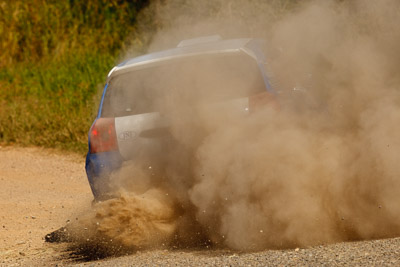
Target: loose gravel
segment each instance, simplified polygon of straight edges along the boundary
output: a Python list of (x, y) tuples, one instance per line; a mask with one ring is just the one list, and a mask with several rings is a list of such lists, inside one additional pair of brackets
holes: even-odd
[(69, 257), (65, 245), (49, 244), (44, 243), (43, 237), (47, 233), (64, 225), (66, 221), (75, 215), (81, 210), (89, 208), (92, 197), (85, 176), (83, 158), (75, 155), (64, 155), (41, 149), (5, 148), (0, 148), (0, 180), (2, 184), (0, 210), (0, 266), (181, 266), (400, 266), (400, 238), (331, 244), (307, 248), (300, 248), (285, 250), (269, 250), (251, 253), (242, 253), (233, 251), (217, 249), (191, 249), (183, 250), (171, 249), (139, 251), (130, 255), (87, 262), (78, 261)]

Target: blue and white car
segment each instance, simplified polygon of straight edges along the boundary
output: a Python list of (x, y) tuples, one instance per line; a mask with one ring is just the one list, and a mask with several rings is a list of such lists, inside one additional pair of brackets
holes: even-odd
[[(237, 109), (244, 113), (249, 112), (260, 104), (265, 103), (265, 99), (274, 99), (275, 92), (270, 83), (266, 68), (266, 60), (261, 48), (263, 43), (259, 40), (247, 38), (223, 40), (218, 35), (181, 41), (176, 48), (148, 54), (128, 60), (116, 66), (109, 72), (102, 96), (97, 116), (92, 125), (89, 132), (89, 148), (86, 159), (86, 172), (95, 200), (107, 199), (113, 195), (109, 183), (110, 175), (122, 167), (124, 162), (134, 160), (142, 156), (147, 151), (162, 151), (163, 134), (168, 128), (168, 121), (164, 120), (161, 107), (164, 100), (162, 92), (167, 91), (171, 81), (178, 84), (191, 78), (191, 87), (197, 86), (200, 88), (189, 88), (199, 93), (198, 98), (202, 99), (202, 103), (230, 105), (232, 109)], [(203, 66), (202, 71), (195, 71), (198, 66)], [(175, 105), (182, 105), (178, 101)], [(240, 89), (230, 90), (235, 87)]]

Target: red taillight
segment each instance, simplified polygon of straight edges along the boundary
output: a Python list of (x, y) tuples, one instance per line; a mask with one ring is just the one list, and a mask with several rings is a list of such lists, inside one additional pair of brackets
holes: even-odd
[(115, 118), (98, 118), (95, 122), (90, 131), (90, 153), (94, 153), (110, 151), (117, 150), (118, 148), (116, 136), (115, 125)]
[(263, 92), (249, 97), (249, 112), (254, 112), (259, 110), (263, 108), (268, 105), (268, 106), (272, 106), (274, 109), (279, 110), (279, 106), (276, 100), (275, 96), (267, 92)]

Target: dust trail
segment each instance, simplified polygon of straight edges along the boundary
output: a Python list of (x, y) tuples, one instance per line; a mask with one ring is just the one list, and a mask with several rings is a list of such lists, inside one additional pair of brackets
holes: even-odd
[[(400, 2), (393, 0), (373, 1), (247, 1), (165, 1), (157, 11), (163, 28), (154, 36), (150, 51), (175, 45), (178, 40), (201, 35), (218, 33), (228, 38), (241, 36), (260, 37), (266, 39), (267, 62), (272, 70), (280, 106), (280, 111), (268, 106), (245, 117), (235, 116), (228, 110), (211, 111), (199, 105), (199, 89), (203, 84), (194, 78), (201, 74), (197, 66), (185, 69), (185, 75), (162, 79), (161, 87), (169, 90), (160, 90), (156, 105), (169, 119), (173, 142), (150, 161), (160, 163), (156, 168), (161, 175), (145, 175), (146, 186), (155, 187), (162, 186), (183, 211), (178, 217), (164, 199), (143, 213), (157, 219), (164, 214), (173, 222), (166, 232), (172, 238), (174, 229), (181, 229), (182, 240), (194, 238), (189, 226), (199, 224), (203, 235), (215, 243), (237, 250), (252, 250), (313, 245), (340, 241), (398, 236), (400, 232), (400, 97), (400, 16)], [(114, 232), (113, 227), (120, 229), (118, 220), (108, 219), (104, 216), (102, 220), (114, 226), (103, 228), (106, 235), (119, 237), (122, 243), (151, 240), (153, 235), (133, 236), (130, 231)], [(117, 185), (128, 184), (125, 188), (135, 188), (136, 165), (119, 176)], [(135, 210), (135, 205), (123, 205), (123, 200), (115, 200), (115, 208), (121, 211)], [(187, 84), (176, 86), (178, 77), (185, 77)], [(147, 229), (164, 230), (156, 225)], [(224, 90), (224, 84), (217, 84)], [(299, 91), (292, 88), (305, 88)]]
[[(400, 40), (399, 19), (400, 4), (396, 1), (387, 0), (379, 2), (355, 1), (304, 1), (274, 19), (272, 14), (279, 14), (281, 6), (252, 0), (246, 4), (240, 1), (218, 2), (212, 7), (186, 0), (186, 5), (202, 11), (199, 16), (177, 15), (181, 10), (172, 4), (175, 20), (155, 37), (153, 48), (172, 40), (216, 29), (227, 37), (244, 36), (261, 36), (265, 38), (268, 63), (272, 70), (281, 108), (279, 112), (269, 107), (254, 113), (246, 118), (226, 116), (223, 112), (212, 112), (201, 108), (189, 113), (178, 104), (165, 109), (173, 114), (171, 132), (182, 146), (193, 154), (193, 159), (177, 155), (180, 161), (188, 162), (190, 169), (184, 169), (168, 156), (170, 182), (178, 184), (183, 180), (189, 185), (183, 189), (196, 211), (196, 217), (213, 241), (235, 249), (248, 250), (278, 247), (305, 246), (338, 241), (395, 236), (400, 235), (399, 213), (400, 168), (398, 164), (400, 148), (399, 136), (400, 130), (400, 75)], [(191, 101), (178, 97), (177, 103), (196, 103), (197, 82), (185, 90), (193, 92)], [(178, 120), (196, 122), (195, 125), (174, 123)], [(193, 74), (198, 75), (198, 69), (193, 67)], [(292, 88), (306, 88), (299, 92)], [(168, 14), (160, 14), (169, 18)]]
[(80, 261), (100, 259), (105, 257), (121, 255), (142, 249), (149, 249), (157, 247), (167, 247), (171, 245), (173, 235), (176, 231), (178, 214), (173, 202), (164, 191), (157, 189), (151, 189), (141, 194), (137, 194), (130, 192), (121, 192), (120, 196), (103, 202), (99, 202), (94, 204), (91, 210), (79, 215), (76, 219), (68, 222), (66, 226), (46, 236), (46, 241), (51, 242), (69, 242), (70, 244), (66, 250), (71, 257)]

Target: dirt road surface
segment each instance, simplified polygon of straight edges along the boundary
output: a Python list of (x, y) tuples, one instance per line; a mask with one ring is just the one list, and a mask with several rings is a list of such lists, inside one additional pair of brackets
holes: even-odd
[(43, 237), (48, 233), (64, 225), (67, 220), (72, 220), (79, 214), (90, 208), (92, 197), (84, 172), (84, 158), (77, 155), (64, 155), (58, 152), (34, 148), (24, 148), (0, 147), (0, 179), (1, 183), (0, 198), (0, 266), (206, 266), (343, 266), (400, 266), (400, 238), (381, 240), (334, 244), (307, 248), (300, 248), (288, 250), (270, 250), (253, 253), (243, 253), (226, 250), (206, 249), (175, 250), (171, 249), (162, 249), (143, 251), (139, 251), (130, 255), (93, 261), (78, 261), (70, 257), (65, 245), (46, 244)]
[(39, 265), (43, 263), (52, 264), (54, 248), (44, 243), (43, 237), (48, 233), (62, 226), (81, 209), (90, 205), (92, 198), (88, 184), (85, 177), (83, 157), (72, 155), (66, 156), (46, 150), (31, 148), (0, 148), (0, 179), (1, 183), (0, 198), (0, 265), (9, 266), (20, 266)]

